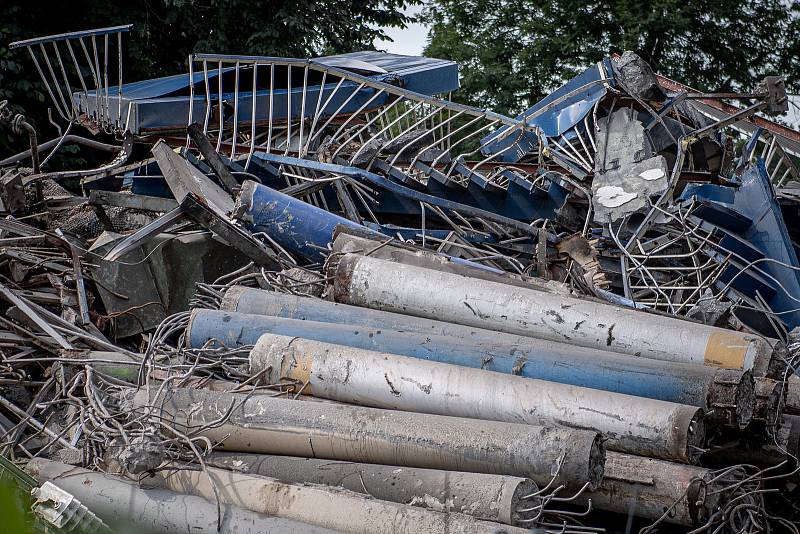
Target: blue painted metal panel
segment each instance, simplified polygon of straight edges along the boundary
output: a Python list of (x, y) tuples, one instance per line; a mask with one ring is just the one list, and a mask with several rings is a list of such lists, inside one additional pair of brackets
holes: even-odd
[[(527, 126), (537, 126), (545, 137), (560, 136), (581, 122), (594, 106), (606, 93), (606, 84), (614, 87), (611, 60), (606, 57), (603, 61), (584, 71), (519, 115), (517, 119), (526, 121)], [(534, 150), (538, 143), (536, 135), (529, 132), (520, 137), (516, 135), (508, 135), (508, 127), (503, 126), (481, 140), (483, 147), (482, 151), (486, 154), (494, 153), (513, 144), (517, 145), (516, 149), (511, 149), (499, 156), (500, 160), (506, 162), (518, 162), (524, 154)]]
[(713, 378), (714, 370), (694, 365), (681, 365), (596, 351), (570, 345), (527, 340), (524, 344), (504, 342), (502, 334), (497, 334), (494, 340), (486, 341), (387, 329), (388, 325), (371, 327), (357, 324), (340, 324), (210, 310), (197, 310), (193, 316), (188, 334), (191, 347), (203, 347), (208, 340), (215, 339), (230, 347), (254, 344), (263, 333), (271, 333), (308, 339), (469, 367), (644, 397), (683, 403), (704, 407), (709, 384)]
[[(165, 130), (185, 127), (189, 111), (189, 89), (191, 84), (195, 85), (196, 95), (205, 93), (204, 72), (195, 72), (190, 80), (189, 73), (123, 84), (122, 89), (121, 106), (117, 106), (117, 86), (109, 87), (111, 101), (108, 112), (115, 118), (119, 107), (122, 124), (128, 123), (132, 133), (141, 133), (150, 130)], [(342, 68), (371, 78), (376, 81), (394, 83), (406, 89), (425, 95), (445, 93), (458, 88), (458, 65), (451, 61), (429, 58), (393, 55), (372, 51), (321, 57), (313, 60), (318, 63)], [(245, 66), (240, 69), (239, 121), (248, 122), (252, 119), (252, 68)], [(310, 116), (315, 110), (321, 90), (323, 102), (334, 89), (337, 83), (327, 84), (323, 87), (309, 83), (306, 92), (305, 116)], [(287, 115), (287, 88), (284, 80), (283, 85), (277, 81), (273, 96), (273, 120), (284, 120)], [(293, 75), (292, 102), (292, 116), (294, 121), (301, 116), (303, 75), (302, 66), (292, 68), (300, 72)], [(269, 89), (256, 90), (257, 110), (256, 121), (266, 121), (270, 116)], [(330, 101), (325, 111), (332, 114), (359, 84), (346, 82), (340, 86), (336, 97)], [(354, 112), (376, 92), (371, 88), (365, 88), (342, 109), (342, 113)], [(73, 98), (83, 112), (96, 108), (95, 91), (89, 91), (87, 95), (75, 91)], [(192, 102), (193, 114), (201, 123), (206, 111), (205, 98), (196, 96)], [(234, 67), (226, 67), (222, 69), (223, 90), (234, 91)], [(208, 71), (209, 92), (217, 100), (219, 69)], [(257, 71), (260, 88), (270, 79), (269, 66), (261, 65)], [(382, 95), (373, 101), (370, 110), (386, 103), (387, 95)], [(234, 92), (223, 93), (222, 98), (229, 103), (233, 102)], [(287, 67), (275, 67), (284, 71)], [(322, 74), (312, 73), (319, 78)], [(229, 114), (227, 121), (234, 118)]]
[[(795, 269), (780, 264), (798, 266), (798, 258), (763, 160), (758, 159), (753, 163), (742, 162), (739, 174), (740, 184), (737, 189), (709, 184), (687, 186), (681, 198), (685, 200), (693, 196), (704, 204), (695, 215), (725, 231), (721, 244), (724, 248), (734, 251), (743, 258), (731, 266), (720, 279), (724, 284), (733, 280), (733, 287), (751, 298), (755, 298), (757, 290), (770, 307), (790, 329), (800, 325), (800, 312), (795, 310), (800, 307), (795, 299), (800, 293), (800, 273)], [(751, 267), (752, 273), (738, 274), (748, 261), (756, 263)], [(745, 154), (752, 152), (754, 136), (744, 149)]]

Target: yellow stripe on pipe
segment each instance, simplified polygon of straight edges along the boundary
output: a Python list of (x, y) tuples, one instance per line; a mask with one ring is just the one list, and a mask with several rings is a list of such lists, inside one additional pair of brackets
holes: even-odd
[(750, 340), (739, 333), (722, 331), (723, 332), (713, 332), (708, 339), (704, 355), (704, 361), (706, 365), (738, 369), (744, 366), (745, 358), (750, 344)]

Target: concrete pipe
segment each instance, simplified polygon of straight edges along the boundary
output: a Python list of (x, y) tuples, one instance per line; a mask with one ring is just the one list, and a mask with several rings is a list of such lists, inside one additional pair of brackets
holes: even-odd
[[(356, 406), (290, 400), (262, 395), (246, 395), (179, 388), (165, 393), (153, 407), (163, 417), (188, 431), (219, 420), (231, 411), (224, 423), (202, 429), (200, 435), (219, 442), (221, 450), (300, 456), (414, 467), (511, 475), (530, 478), (541, 485), (547, 484), (560, 460), (561, 466), (557, 480), (573, 487), (589, 482), (596, 485), (602, 478), (604, 451), (601, 436), (595, 432), (564, 428), (544, 427), (386, 410)], [(134, 402), (141, 409), (148, 405), (147, 391), (139, 391)]]
[[(341, 487), (354, 492), (367, 494), (377, 499), (422, 507), (442, 512), (457, 512), (473, 516), (480, 519), (514, 525), (522, 518), (517, 511), (522, 505), (531, 506), (532, 498), (524, 499), (539, 490), (536, 484), (529, 479), (512, 476), (425, 469), (297, 457), (218, 452), (212, 454), (204, 460), (209, 465), (243, 473), (255, 474), (293, 483), (309, 483)], [(541, 504), (538, 498), (534, 505)]]
[(362, 236), (350, 235), (351, 231), (359, 231), (348, 227), (337, 227), (332, 245), (333, 252), (341, 254), (352, 253), (425, 268), (526, 288), (535, 289), (565, 296), (570, 294), (567, 285), (538, 278), (518, 275), (490, 268), (484, 265), (420, 248), (402, 248), (394, 246), (397, 240), (384, 245), (386, 238), (381, 241)]
[(343, 256), (333, 256), (327, 267), (327, 276), (332, 279), (333, 294), (336, 301), (370, 308), (448, 321), (464, 325), (562, 342), (660, 360), (689, 362), (729, 368), (752, 368), (757, 357), (769, 357), (772, 352), (771, 344), (759, 337), (664, 316), (656, 316), (620, 306), (571, 298), (443, 272), (390, 262), (374, 258), (348, 254)]
[[(261, 311), (272, 315), (259, 315), (213, 310), (193, 310), (187, 334), (191, 347), (200, 347), (210, 340), (216, 340), (228, 346), (251, 345), (264, 333), (298, 336), (321, 341), (527, 377), (700, 407), (712, 413), (711, 422), (743, 428), (751, 419), (754, 401), (754, 385), (751, 371), (723, 369), (693, 364), (666, 362), (611, 352), (438, 322), (430, 320), (355, 307), (249, 288), (234, 288), (225, 295), (230, 307)], [(275, 316), (282, 313), (298, 318)], [(315, 320), (302, 320), (307, 315)], [(370, 322), (367, 327), (359, 321)], [(449, 332), (444, 335), (431, 332)]]
[(586, 503), (591, 499), (593, 507), (600, 510), (635, 516), (654, 521), (661, 517), (671, 505), (671, 510), (664, 520), (668, 523), (689, 526), (704, 524), (716, 508), (718, 500), (717, 495), (710, 491), (706, 481), (711, 479), (709, 469), (619, 453), (609, 452), (607, 456), (606, 475), (600, 487), (581, 496), (578, 501)]
[(357, 534), (372, 534), (376, 533), (401, 534), (497, 533), (522, 534), (528, 530), (479, 520), (469, 515), (454, 513), (443, 513), (371, 498), (364, 495), (333, 487), (290, 484), (267, 477), (239, 473), (212, 467), (202, 470), (182, 469), (177, 470), (166, 475), (157, 476), (157, 480), (167, 488), (212, 499), (217, 493), (222, 502), (272, 516), (289, 518), (342, 532)]
[(274, 384), (286, 377), (307, 385), (304, 392), (320, 397), (354, 404), (414, 412), (546, 426), (563, 426), (600, 431), (608, 440), (606, 446), (611, 450), (690, 463), (697, 459), (704, 445), (705, 431), (701, 408), (572, 386), (448, 364), (274, 334), (264, 334), (250, 353), (250, 372), (258, 375), (269, 369), (263, 379)]
[(281, 534), (293, 534), (300, 532), (314, 534), (328, 534), (336, 531), (278, 517), (271, 517), (229, 504), (222, 503), (219, 531), (217, 504), (201, 497), (162, 489), (142, 489), (135, 482), (98, 472), (39, 458), (33, 458), (24, 469), (41, 484), (47, 481), (70, 493), (84, 505), (106, 522), (119, 528), (121, 532), (130, 532), (160, 534), (260, 534), (266, 532)]

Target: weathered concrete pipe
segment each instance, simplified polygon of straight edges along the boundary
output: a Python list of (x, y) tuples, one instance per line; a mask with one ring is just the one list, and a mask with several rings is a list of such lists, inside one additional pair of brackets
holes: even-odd
[[(529, 478), (542, 485), (549, 483), (552, 468), (563, 453), (564, 457), (558, 480), (575, 487), (589, 481), (595, 484), (600, 482), (605, 451), (600, 434), (590, 431), (468, 419), (335, 404), (290, 400), (261, 395), (232, 394), (179, 388), (165, 393), (154, 408), (181, 427), (198, 427), (220, 419), (234, 407), (224, 424), (202, 430), (201, 435), (220, 442), (220, 450), (311, 457), (413, 467), (512, 475)], [(135, 403), (140, 409), (148, 405), (147, 391), (136, 393)]]
[(359, 229), (343, 226), (336, 228), (331, 248), (334, 253), (344, 254), (349, 253), (361, 254), (385, 260), (427, 268), (525, 288), (531, 288), (562, 295), (569, 295), (569, 290), (566, 285), (540, 278), (522, 276), (486, 268), (480, 264), (434, 252), (429, 249), (409, 249), (393, 246), (396, 242), (385, 244), (386, 238), (379, 242), (380, 236), (369, 238), (365, 236), (352, 235), (351, 231), (359, 232)]
[(239, 473), (212, 467), (202, 470), (178, 469), (168, 475), (158, 476), (159, 483), (172, 490), (196, 495), (211, 499), (217, 494), (223, 502), (264, 514), (293, 519), (342, 532), (354, 534), (449, 534), (455, 532), (468, 534), (495, 533), (500, 529), (509, 534), (523, 534), (528, 530), (479, 520), (471, 516), (457, 513), (444, 513), (372, 498), (361, 494), (338, 488), (313, 485), (299, 485), (286, 483), (269, 477)]
[(675, 503), (671, 513), (667, 515), (665, 522), (688, 526), (704, 524), (718, 505), (718, 497), (710, 489), (706, 481), (711, 479), (709, 469), (619, 453), (609, 452), (607, 456), (606, 475), (600, 487), (581, 496), (579, 502), (586, 503), (590, 498), (595, 509), (624, 514), (632, 514), (652, 521), (660, 518), (671, 504)]
[(608, 439), (606, 446), (611, 450), (690, 463), (696, 461), (705, 443), (705, 429), (700, 408), (657, 400), (647, 399), (442, 363), (276, 334), (264, 334), (250, 353), (250, 373), (264, 375), (265, 383), (276, 383), (286, 377), (307, 385), (303, 392), (315, 396), (364, 406), (486, 420), (547, 426), (562, 426), (599, 431)]
[(188, 337), (191, 346), (199, 347), (214, 338), (229, 346), (254, 344), (263, 332), (287, 335), (470, 367), (590, 388), (696, 406), (712, 412), (712, 421), (742, 428), (751, 420), (754, 401), (754, 385), (751, 371), (721, 369), (701, 365), (658, 361), (628, 355), (439, 322), (430, 320), (255, 289), (233, 287), (225, 296), (228, 307), (264, 312), (261, 316), (212, 310), (194, 310), (189, 324)]
[(377, 499), (417, 506), (443, 512), (455, 512), (467, 514), (480, 519), (515, 525), (521, 517), (517, 511), (522, 505), (529, 506), (533, 499), (523, 499), (538, 491), (536, 484), (530, 479), (511, 476), (414, 468), (298, 457), (217, 452), (208, 456), (205, 460), (208, 465), (238, 472), (261, 475), (293, 483), (309, 483), (340, 487), (359, 493), (365, 493)]
[(387, 261), (369, 257), (348, 254), (343, 256), (333, 256), (327, 267), (327, 275), (332, 280), (333, 294), (336, 301), (370, 308), (450, 321), (461, 324), (555, 341), (566, 341), (573, 344), (661, 360), (690, 362), (730, 368), (752, 368), (757, 357), (771, 354), (773, 348), (763, 338), (668, 317), (657, 317), (619, 306), (571, 298)]
[(121, 527), (119, 531), (153, 534), (261, 534), (265, 532), (280, 534), (295, 534), (299, 532), (314, 534), (328, 534), (336, 531), (278, 517), (271, 517), (222, 502), (219, 531), (217, 504), (201, 497), (162, 489), (143, 489), (135, 482), (98, 472), (40, 458), (33, 458), (24, 469), (41, 484), (47, 481), (72, 494), (83, 504), (107, 523)]

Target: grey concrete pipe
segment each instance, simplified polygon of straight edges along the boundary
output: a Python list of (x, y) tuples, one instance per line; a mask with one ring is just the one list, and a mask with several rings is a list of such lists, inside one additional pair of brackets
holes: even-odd
[(157, 478), (162, 485), (174, 491), (189, 493), (211, 499), (217, 494), (222, 502), (251, 510), (255, 512), (309, 523), (343, 532), (355, 534), (449, 534), (455, 532), (469, 534), (505, 532), (509, 534), (523, 534), (528, 530), (479, 520), (469, 515), (454, 513), (443, 513), (376, 499), (343, 489), (316, 485), (296, 485), (261, 476), (238, 473), (218, 468), (210, 467), (204, 470), (179, 469)]
[(230, 346), (237, 344), (255, 344), (259, 335), (267, 332), (300, 336), (328, 342), (534, 378), (701, 407), (713, 424), (721, 424), (744, 429), (751, 419), (755, 400), (753, 372), (679, 362), (667, 362), (461, 325), (304, 297), (239, 286), (235, 286), (226, 292), (219, 310), (194, 310), (186, 335), (193, 347), (203, 346), (210, 339), (218, 339)]
[[(425, 469), (287, 456), (216, 452), (204, 459), (208, 465), (244, 473), (256, 474), (294, 483), (310, 483), (341, 487), (354, 492), (367, 494), (377, 499), (418, 506), (442, 512), (459, 512), (481, 519), (515, 525), (520, 518), (517, 511), (521, 505), (530, 506), (533, 499), (523, 499), (539, 490), (533, 480), (512, 476)], [(534, 505), (540, 504), (538, 498)]]
[(538, 278), (518, 275), (491, 270), (478, 264), (446, 256), (427, 249), (409, 249), (393, 246), (396, 241), (385, 245), (379, 241), (360, 236), (355, 236), (348, 233), (350, 227), (339, 227), (335, 233), (335, 237), (332, 244), (332, 250), (336, 253), (344, 254), (349, 253), (364, 255), (389, 261), (421, 267), (519, 287), (534, 289), (567, 296), (571, 293), (566, 285)]
[(110, 525), (119, 527), (120, 531), (153, 534), (261, 534), (265, 532), (280, 534), (295, 534), (299, 532), (314, 534), (328, 534), (336, 531), (278, 517), (271, 517), (228, 504), (222, 503), (219, 531), (217, 504), (201, 497), (162, 489), (142, 489), (135, 482), (110, 475), (40, 458), (33, 458), (24, 469), (41, 484), (47, 481), (70, 493), (95, 514)]
[(752, 368), (756, 358), (769, 357), (773, 350), (767, 341), (759, 337), (673, 318), (651, 315), (620, 306), (576, 299), (438, 271), (391, 262), (374, 258), (349, 254), (342, 256), (333, 256), (327, 267), (327, 275), (332, 281), (334, 298), (337, 302), (453, 322), (460, 324), (640, 356), (659, 360), (691, 362), (730, 368)]
[[(290, 400), (261, 395), (234, 394), (178, 388), (165, 393), (153, 407), (161, 416), (183, 428), (197, 428), (222, 418), (233, 408), (225, 422), (202, 430), (199, 434), (220, 443), (220, 450), (300, 456), (414, 467), (501, 474), (531, 478), (539, 484), (547, 484), (559, 459), (563, 458), (558, 480), (574, 487), (589, 481), (596, 485), (601, 480), (605, 452), (600, 434), (590, 431), (477, 420), (334, 404)], [(136, 394), (135, 403), (139, 410), (148, 405), (147, 392), (143, 390)]]
[(545, 426), (549, 425), (596, 430), (608, 438), (606, 445), (609, 449), (645, 456), (688, 462), (696, 461), (704, 445), (705, 431), (701, 408), (568, 385), (436, 362), (276, 334), (263, 334), (250, 353), (250, 372), (255, 375), (271, 369), (264, 378), (267, 383), (276, 383), (285, 377), (307, 385), (303, 392), (319, 397), (360, 405), (415, 412)]

